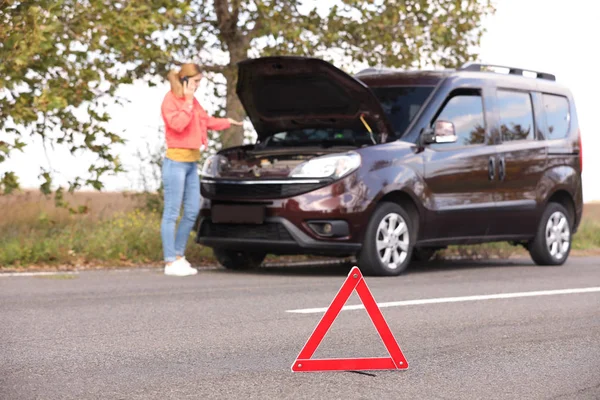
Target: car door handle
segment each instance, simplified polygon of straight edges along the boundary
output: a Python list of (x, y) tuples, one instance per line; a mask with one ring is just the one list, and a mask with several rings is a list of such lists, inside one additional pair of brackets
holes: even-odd
[(499, 167), (499, 180), (503, 182), (506, 176), (506, 173), (505, 160), (503, 156), (500, 160)]
[(495, 179), (495, 161), (493, 157), (490, 157), (488, 165), (488, 171), (490, 181)]

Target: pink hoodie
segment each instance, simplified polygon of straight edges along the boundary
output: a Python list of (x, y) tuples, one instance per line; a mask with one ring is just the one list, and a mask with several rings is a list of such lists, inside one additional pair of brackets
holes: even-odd
[(203, 145), (208, 145), (208, 141), (207, 130), (213, 130), (218, 131), (227, 129), (231, 126), (227, 118), (216, 118), (209, 116), (197, 100), (194, 97), (193, 105), (186, 105), (185, 98), (179, 98), (174, 95), (172, 91), (169, 91), (164, 98), (161, 109), (162, 117), (165, 124), (165, 131), (167, 147), (170, 148), (198, 149)]

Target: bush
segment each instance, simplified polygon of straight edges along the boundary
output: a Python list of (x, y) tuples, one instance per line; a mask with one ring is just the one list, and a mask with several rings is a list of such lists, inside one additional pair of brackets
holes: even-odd
[[(92, 223), (84, 219), (73, 219), (72, 223), (57, 229), (51, 226), (37, 226), (28, 232), (21, 232), (10, 237), (3, 237), (0, 241), (0, 266), (19, 266), (48, 264), (52, 265), (59, 264), (72, 265), (94, 263), (115, 265), (115, 266), (159, 263), (162, 259), (162, 243), (160, 233), (160, 215), (154, 212), (150, 212), (139, 210), (117, 213), (107, 219)], [(212, 253), (194, 243), (194, 232), (188, 242), (188, 257), (190, 261), (197, 264), (204, 263)]]

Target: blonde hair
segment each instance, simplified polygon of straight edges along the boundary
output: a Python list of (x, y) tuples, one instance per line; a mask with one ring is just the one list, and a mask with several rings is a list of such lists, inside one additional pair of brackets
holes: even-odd
[(182, 64), (179, 70), (180, 71), (172, 70), (168, 73), (167, 79), (170, 82), (171, 90), (177, 97), (183, 97), (183, 85), (181, 81), (184, 77), (192, 77), (197, 75), (201, 73), (202, 71), (201, 67), (197, 64), (191, 63)]

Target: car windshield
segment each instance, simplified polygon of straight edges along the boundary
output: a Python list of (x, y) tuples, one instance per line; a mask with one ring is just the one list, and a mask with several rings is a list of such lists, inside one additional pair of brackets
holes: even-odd
[[(381, 137), (375, 129), (372, 136), (359, 119), (355, 125), (351, 128), (317, 128), (290, 130), (270, 135), (260, 146), (264, 148), (310, 146), (330, 147), (337, 146), (361, 146), (381, 143)], [(399, 86), (397, 87), (371, 87), (374, 93), (381, 103), (384, 111), (394, 131), (394, 136), (388, 138), (387, 141), (399, 139), (403, 134), (434, 88), (427, 86)]]
[(396, 140), (404, 135), (406, 130), (433, 90), (433, 86), (397, 86), (395, 87), (371, 87), (371, 89), (379, 100), (386, 115), (394, 131)]
[[(366, 128), (360, 129), (318, 128), (320, 129), (305, 129), (291, 130), (274, 134), (267, 138), (263, 145), (266, 147), (303, 146), (320, 146), (324, 147), (339, 146), (358, 146), (374, 144), (369, 133)], [(379, 140), (379, 135), (374, 135), (375, 143)]]

